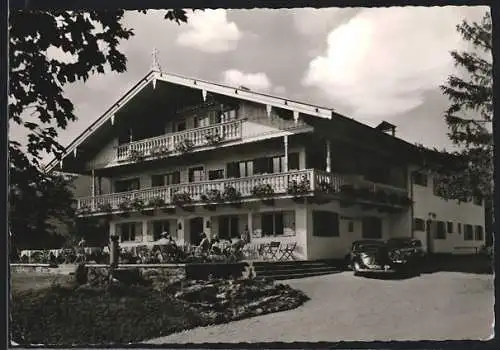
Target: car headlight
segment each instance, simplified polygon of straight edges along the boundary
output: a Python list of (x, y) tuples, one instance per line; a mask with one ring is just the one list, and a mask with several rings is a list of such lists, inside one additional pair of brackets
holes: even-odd
[(361, 257), (363, 262), (365, 265), (369, 265), (371, 264), (373, 259), (369, 255), (363, 254)]

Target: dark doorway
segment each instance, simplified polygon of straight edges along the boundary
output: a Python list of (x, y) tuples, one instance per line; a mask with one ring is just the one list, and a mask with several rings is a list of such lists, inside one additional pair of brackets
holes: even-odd
[(201, 241), (201, 235), (204, 231), (203, 222), (203, 218), (201, 217), (197, 217), (190, 219), (190, 238), (191, 244), (195, 245), (199, 245)]

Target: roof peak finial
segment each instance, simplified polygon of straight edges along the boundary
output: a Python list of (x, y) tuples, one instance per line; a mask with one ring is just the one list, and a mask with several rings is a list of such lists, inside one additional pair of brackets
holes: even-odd
[(158, 55), (159, 53), (158, 49), (154, 48), (153, 47), (152, 56), (152, 67), (151, 65), (152, 70), (158, 71), (161, 72), (161, 68)]

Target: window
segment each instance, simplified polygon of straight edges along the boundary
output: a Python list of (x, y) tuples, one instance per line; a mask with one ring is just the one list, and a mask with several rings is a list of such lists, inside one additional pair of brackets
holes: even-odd
[(121, 131), (118, 136), (118, 144), (120, 145), (131, 142), (132, 140), (132, 130), (129, 128), (126, 129)]
[(291, 170), (298, 170), (300, 169), (299, 162), (299, 153), (290, 153), (288, 156), (288, 169)]
[(464, 226), (464, 240), (473, 240), (473, 229), (472, 225), (466, 224)]
[(284, 171), (285, 167), (285, 156), (280, 156), (282, 157), (273, 157), (272, 160), (272, 172), (275, 173), (279, 173)]
[(366, 239), (381, 239), (382, 237), (382, 221), (380, 218), (376, 217), (364, 217), (362, 221), (362, 237)]
[(140, 189), (140, 179), (138, 178), (132, 178), (134, 179), (120, 180), (116, 181), (115, 184), (115, 193), (130, 191), (136, 190)]
[(260, 215), (261, 227), (262, 236), (267, 236), (289, 234), (295, 234), (295, 212), (269, 212), (267, 213), (263, 213)]
[(349, 221), (348, 224), (348, 232), (350, 233), (354, 232), (354, 223), (353, 221)]
[(227, 163), (226, 167), (227, 175), (228, 178), (235, 178), (251, 176), (253, 175), (253, 162), (251, 161), (240, 161), (242, 162), (237, 162)]
[(154, 241), (159, 240), (161, 237), (161, 233), (166, 232), (168, 232), (172, 237), (176, 237), (176, 230), (172, 230), (175, 232), (171, 232), (170, 227), (170, 220), (158, 220), (152, 222), (153, 226), (153, 237)]
[(437, 221), (437, 226), (435, 235), (435, 239), (445, 239), (446, 237), (445, 222), (441, 221)]
[(180, 183), (180, 172), (178, 171), (174, 171), (176, 172), (172, 172), (165, 175), (165, 185), (181, 184)]
[(453, 233), (453, 222), (447, 222), (447, 233)]
[(476, 225), (475, 228), (475, 240), (478, 241), (482, 241), (484, 239), (483, 228), (482, 226), (478, 225)]
[(189, 182), (196, 182), (203, 181), (204, 179), (204, 171), (203, 167), (195, 167), (189, 169)]
[(234, 108), (233, 110), (226, 111), (221, 114), (220, 118), (222, 123), (237, 119), (237, 112)]
[(127, 242), (134, 241), (136, 240), (136, 236), (140, 236), (140, 230), (142, 226), (142, 222), (128, 222), (130, 223), (126, 223), (118, 224), (116, 226), (116, 231), (120, 238), (121, 243), (122, 242)]
[(209, 115), (205, 115), (207, 116), (198, 116), (194, 117), (194, 128), (205, 127), (210, 125), (210, 119)]
[(414, 230), (417, 231), (425, 231), (425, 221), (422, 219), (418, 218), (414, 218)]
[(337, 213), (325, 211), (318, 211), (314, 210), (312, 214), (313, 214), (313, 236), (320, 237), (339, 237), (339, 217)]
[(414, 172), (413, 175), (413, 180), (414, 184), (421, 186), (427, 187), (428, 183), (428, 179), (426, 174), (419, 172)]
[(212, 180), (223, 179), (224, 177), (224, 169), (219, 169), (215, 170), (209, 170), (208, 173), (208, 180)]
[(152, 175), (151, 178), (151, 186), (154, 187), (158, 187), (165, 186), (165, 175)]
[(461, 223), (457, 223), (457, 230), (458, 234), (461, 234), (462, 232), (462, 225)]
[(254, 160), (253, 162), (253, 166), (254, 174), (268, 174), (273, 173), (273, 165), (272, 158), (268, 158), (264, 157), (263, 158), (259, 158)]
[(184, 121), (180, 122), (178, 122), (174, 124), (174, 132), (178, 132), (186, 130), (186, 122)]
[(220, 216), (218, 219), (218, 225), (219, 223), (218, 232), (219, 238), (228, 239), (239, 237), (240, 234), (239, 229), (239, 218), (235, 214), (230, 216)]

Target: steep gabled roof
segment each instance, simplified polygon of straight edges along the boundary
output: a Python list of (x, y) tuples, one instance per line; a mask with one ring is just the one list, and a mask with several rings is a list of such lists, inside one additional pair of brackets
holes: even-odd
[[(350, 130), (358, 135), (354, 139), (361, 140), (376, 147), (380, 146), (395, 149), (403, 156), (411, 156), (412, 160), (422, 160), (423, 155), (428, 156), (422, 147), (418, 147), (406, 141), (388, 134), (352, 119), (336, 113), (333, 109), (287, 99), (253, 91), (243, 87), (234, 87), (170, 73), (164, 73), (153, 69), (140, 80), (102, 115), (67, 146), (61, 159), (76, 151), (79, 146), (108, 121), (135, 96), (142, 92), (151, 82), (155, 87), (158, 81), (199, 90), (204, 97), (208, 92), (266, 105), (302, 114), (308, 123), (320, 132), (326, 135), (333, 130), (340, 128), (346, 130)], [(60, 160), (55, 158), (46, 166), (48, 171), (53, 170)], [(346, 138), (350, 131), (345, 134)]]

